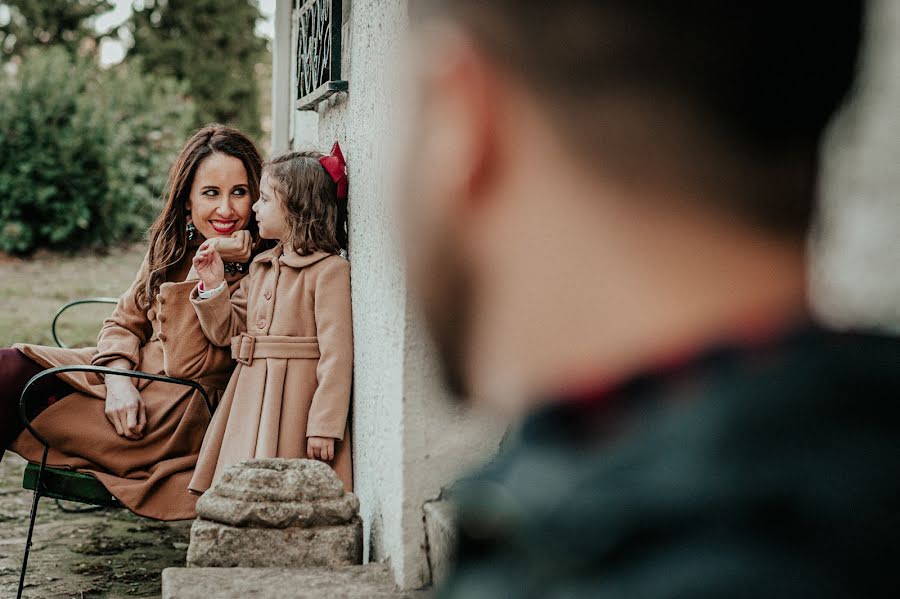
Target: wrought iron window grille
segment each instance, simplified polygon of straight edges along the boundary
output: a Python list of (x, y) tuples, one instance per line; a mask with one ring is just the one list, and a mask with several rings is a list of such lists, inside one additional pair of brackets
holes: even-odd
[(305, 0), (297, 11), (296, 62), (297, 86), (297, 98), (295, 106), (298, 110), (316, 110), (320, 102), (338, 92), (347, 92), (349, 83), (341, 78), (341, 46), (342, 0)]

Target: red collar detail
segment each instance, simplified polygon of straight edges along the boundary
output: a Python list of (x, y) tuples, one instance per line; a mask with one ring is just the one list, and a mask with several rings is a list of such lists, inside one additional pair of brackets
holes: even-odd
[(675, 350), (663, 352), (655, 359), (650, 361), (642, 368), (618, 377), (608, 378), (583, 379), (577, 382), (560, 385), (555, 396), (562, 402), (593, 406), (606, 403), (629, 382), (644, 375), (663, 378), (676, 374), (706, 355), (718, 349), (728, 348), (751, 351), (770, 345), (777, 340), (808, 323), (808, 317), (804, 316), (787, 320), (783, 319), (762, 318), (746, 319), (733, 328), (732, 332), (723, 334), (716, 340), (704, 343), (683, 346)]

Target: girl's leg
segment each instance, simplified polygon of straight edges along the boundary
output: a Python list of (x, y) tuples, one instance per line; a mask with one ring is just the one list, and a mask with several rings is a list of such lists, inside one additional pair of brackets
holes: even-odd
[[(18, 406), (22, 390), (29, 379), (45, 369), (16, 349), (0, 349), (0, 460), (3, 452), (22, 431), (24, 427), (19, 418)], [(31, 403), (38, 408), (28, 416), (33, 417), (44, 408), (58, 400), (74, 392), (72, 387), (57, 377), (48, 377), (38, 382), (32, 389), (33, 397), (44, 398), (44, 402), (34, 398)]]

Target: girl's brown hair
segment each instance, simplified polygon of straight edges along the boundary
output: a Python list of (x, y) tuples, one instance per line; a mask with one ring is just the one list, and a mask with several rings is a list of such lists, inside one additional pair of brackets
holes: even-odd
[[(259, 198), (259, 183), (261, 174), (262, 158), (253, 141), (237, 129), (217, 124), (209, 124), (200, 129), (189, 138), (172, 167), (167, 181), (165, 206), (149, 230), (149, 271), (135, 288), (135, 301), (142, 310), (147, 308), (165, 280), (167, 271), (183, 259), (187, 251), (187, 235), (186, 231), (189, 195), (196, 172), (201, 162), (213, 153), (222, 153), (239, 159), (243, 164), (247, 175), (250, 199)], [(247, 228), (253, 236), (254, 242), (259, 238), (256, 220), (252, 218)]]
[(337, 184), (318, 160), (326, 155), (316, 151), (293, 151), (273, 158), (265, 164), (264, 170), (283, 205), (289, 228), (289, 238), (283, 241), (303, 256), (319, 251), (337, 254), (348, 247), (347, 218), (347, 201), (337, 198)]

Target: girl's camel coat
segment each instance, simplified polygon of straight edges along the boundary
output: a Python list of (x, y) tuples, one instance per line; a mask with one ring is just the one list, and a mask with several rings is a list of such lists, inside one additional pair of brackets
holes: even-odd
[(321, 252), (303, 256), (293, 253), (283, 253), (280, 245), (257, 256), (250, 265), (250, 273), (231, 296), (223, 292), (202, 301), (194, 291), (190, 296), (203, 330), (216, 346), (230, 346), (238, 364), (205, 438), (190, 489), (197, 494), (207, 490), (227, 466), (249, 458), (281, 457), (290, 458), (306, 457), (307, 438), (311, 436), (338, 438), (332, 466), (349, 491), (352, 487), (351, 448), (347, 425), (352, 377), (353, 348), (350, 296), (350, 264), (342, 257)]
[[(146, 408), (147, 422), (143, 439), (133, 441), (119, 436), (104, 414), (106, 388), (102, 378), (92, 373), (67, 373), (58, 375), (78, 391), (51, 405), (34, 420), (34, 425), (52, 445), (48, 459), (50, 466), (76, 469), (95, 475), (118, 500), (135, 513), (152, 518), (171, 520), (195, 518), (195, 498), (187, 489), (210, 416), (199, 393), (188, 388), (159, 382), (135, 381)], [(44, 367), (81, 364), (105, 365), (119, 358), (126, 358), (136, 370), (198, 380), (209, 394), (214, 406), (227, 383), (234, 364), (228, 350), (209, 344), (202, 331), (188, 297), (197, 281), (184, 281), (190, 269), (193, 252), (189, 250), (183, 260), (171, 271), (148, 310), (139, 309), (133, 297), (134, 284), (121, 298), (111, 317), (105, 321), (95, 348), (64, 349), (30, 345), (14, 346)], [(42, 446), (26, 430), (14, 442), (11, 449), (32, 462), (41, 461)], [(229, 286), (236, 288), (238, 281), (229, 279)], [(140, 275), (147, 271), (146, 257)]]

